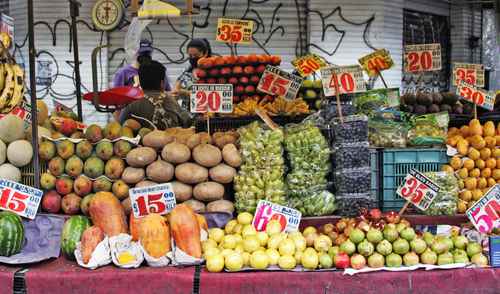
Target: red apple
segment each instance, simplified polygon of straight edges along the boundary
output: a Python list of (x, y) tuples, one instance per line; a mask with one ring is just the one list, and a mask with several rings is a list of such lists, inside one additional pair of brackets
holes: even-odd
[(243, 72), (243, 68), (240, 66), (234, 66), (232, 70), (233, 74), (238, 75), (242, 73)]
[(73, 181), (71, 178), (67, 177), (62, 177), (56, 180), (56, 190), (59, 194), (64, 195), (66, 195), (72, 192), (73, 185)]
[(85, 176), (80, 176), (75, 179), (75, 180), (73, 184), (73, 188), (76, 194), (80, 196), (84, 196), (90, 193), (92, 189), (92, 181), (88, 178)]
[(233, 85), (238, 84), (238, 78), (234, 77), (232, 77), (228, 79), (228, 83), (233, 84)]
[(240, 94), (244, 92), (245, 91), (245, 87), (241, 85), (239, 85), (235, 87), (235, 92), (236, 94)]
[(247, 84), (249, 83), (249, 79), (245, 76), (241, 77), (240, 76), (239, 82), (242, 84)]
[(258, 84), (260, 80), (260, 77), (256, 75), (252, 75), (254, 76), (251, 76), (250, 81), (252, 84)]
[(244, 73), (250, 75), (254, 73), (255, 72), (255, 68), (253, 66), (247, 65), (249, 66), (245, 66), (244, 69)]
[(223, 75), (227, 75), (231, 74), (232, 71), (230, 67), (224, 67), (220, 70), (220, 74)]
[(214, 69), (210, 69), (209, 74), (211, 77), (217, 77), (219, 74), (219, 70), (216, 68), (212, 68)]
[(369, 211), (369, 218), (373, 221), (377, 221), (381, 219), (382, 215), (380, 209), (374, 208)]
[(61, 195), (60, 195), (54, 190), (52, 190), (45, 193), (42, 199), (42, 204), (41, 202), (42, 208), (43, 210), (49, 213), (57, 213), (60, 211), (61, 207)]
[(227, 82), (228, 81), (224, 78), (222, 77), (218, 79), (217, 82), (219, 84), (226, 84)]
[(253, 85), (249, 85), (245, 87), (245, 92), (250, 94), (255, 92), (255, 87)]
[(400, 219), (400, 214), (394, 211), (389, 211), (384, 214), (384, 218), (387, 223), (392, 223), (396, 224), (399, 223)]
[(196, 78), (205, 78), (207, 75), (206, 71), (202, 69), (198, 68), (197, 67), (194, 71), (194, 74)]
[(262, 64), (263, 65), (259, 65), (256, 69), (256, 72), (258, 73), (262, 73), (266, 70), (265, 69), (266, 66)]
[(334, 260), (335, 262), (335, 267), (339, 269), (341, 269), (348, 268), (350, 265), (350, 260), (349, 256), (345, 253), (337, 253), (335, 256)]

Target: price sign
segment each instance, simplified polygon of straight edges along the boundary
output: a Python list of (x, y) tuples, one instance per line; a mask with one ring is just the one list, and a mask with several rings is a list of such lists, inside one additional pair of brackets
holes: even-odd
[(373, 77), (378, 75), (380, 71), (388, 69), (392, 67), (394, 63), (392, 59), (388, 50), (384, 49), (380, 49), (360, 58), (358, 61), (366, 72), (367, 72), (370, 77)]
[(397, 194), (408, 201), (409, 201), (417, 207), (422, 210), (427, 210), (441, 188), (435, 184), (427, 177), (421, 173), (413, 169), (412, 168), (402, 184), (397, 190)]
[(480, 64), (453, 63), (452, 80), (452, 84), (458, 87), (460, 81), (464, 81), (469, 84), (473, 85), (477, 87), (484, 87), (484, 73), (485, 75), (484, 65)]
[(229, 43), (233, 43), (250, 44), (252, 40), (253, 30), (253, 21), (249, 20), (230, 19), (224, 18), (219, 18), (218, 21), (216, 40), (222, 42)]
[(406, 45), (404, 49), (404, 68), (406, 72), (412, 72), (435, 71), (441, 69), (441, 46), (438, 42), (433, 44)]
[(295, 59), (291, 62), (292, 64), (302, 77), (306, 77), (310, 75), (316, 71), (326, 66), (327, 66), (327, 64), (324, 59), (319, 56), (315, 54), (309, 54)]
[(231, 113), (233, 110), (233, 84), (193, 84), (191, 91), (190, 101), (191, 107), (191, 112), (196, 113), (204, 113), (208, 112), (217, 113)]
[(163, 184), (140, 188), (134, 188), (129, 190), (129, 195), (134, 216), (138, 218), (148, 215), (149, 213), (166, 214), (172, 210), (176, 205), (176, 199), (171, 184), (167, 183), (168, 184)]
[(466, 214), (472, 223), (478, 231), (485, 234), (491, 232), (495, 228), (500, 228), (500, 184), (496, 184), (481, 198), (471, 207), (466, 211)]
[(43, 191), (38, 189), (5, 179), (0, 179), (0, 209), (10, 211), (27, 218), (34, 219), (36, 215), (43, 195)]
[(281, 225), (282, 231), (291, 232), (298, 231), (301, 218), (301, 213), (297, 210), (287, 207), (283, 206), (264, 200), (260, 200), (258, 203), (252, 224), (257, 231), (265, 231), (267, 225), (269, 221), (274, 220), (278, 220)]
[(456, 94), (464, 99), (490, 111), (493, 110), (495, 102), (495, 98), (494, 94), (482, 89), (480, 89), (462, 80), (456, 90)]
[(265, 71), (264, 71), (257, 87), (257, 90), (272, 95), (282, 96), (286, 99), (291, 100), (295, 98), (299, 90), (303, 80), (301, 77), (291, 74), (276, 67), (267, 64)]
[(344, 66), (338, 67), (334, 66), (321, 69), (322, 83), (325, 96), (336, 96), (335, 78), (337, 80), (337, 84), (339, 89), (339, 94), (346, 94), (362, 92), (366, 92), (366, 86), (365, 82), (363, 78), (363, 73), (361, 67), (358, 65), (353, 65), (349, 66)]

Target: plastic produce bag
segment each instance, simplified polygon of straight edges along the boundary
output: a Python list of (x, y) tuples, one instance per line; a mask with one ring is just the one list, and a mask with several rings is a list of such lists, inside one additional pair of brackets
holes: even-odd
[(456, 214), (457, 210), (457, 203), (459, 194), (459, 190), (458, 181), (454, 174), (450, 172), (440, 171), (442, 172), (431, 172), (423, 173), (436, 184), (440, 187), (440, 190), (428, 209), (424, 211), (425, 214), (430, 215), (452, 215)]
[(336, 167), (343, 168), (356, 168), (365, 167), (370, 165), (370, 157), (369, 142), (360, 142), (358, 143), (349, 143), (337, 145), (335, 149), (335, 163)]
[(449, 118), (448, 112), (442, 112), (436, 113), (423, 115), (419, 116), (415, 116), (410, 119), (410, 129), (408, 132), (408, 140), (410, 144), (414, 146), (429, 145), (442, 144), (446, 141), (448, 128)]
[(372, 116), (378, 111), (399, 106), (399, 88), (394, 88), (388, 89), (382, 88), (384, 89), (376, 89), (367, 91), (356, 95), (354, 101), (355, 107), (357, 108), (358, 114), (364, 114), (368, 116)]
[(368, 117), (363, 115), (354, 115), (343, 118), (344, 122), (345, 123), (341, 123), (340, 119), (335, 119), (334, 122), (333, 128), (335, 136), (335, 142), (340, 144), (345, 143), (359, 142), (363, 142), (368, 141)]
[(341, 194), (350, 193), (369, 193), (371, 188), (371, 170), (370, 165), (366, 167), (349, 169), (337, 169), (335, 173), (335, 182), (337, 189), (337, 193)]
[(235, 207), (240, 212), (255, 212), (257, 203), (261, 198), (277, 204), (286, 205), (287, 201), (285, 191), (286, 189), (284, 180), (285, 164), (283, 156), (283, 149), (282, 144), (284, 139), (284, 135), (281, 129), (273, 130), (269, 130), (261, 123), (255, 122), (238, 129), (240, 136), (239, 144), (243, 162), (237, 175), (234, 180), (235, 198)]
[(336, 214), (343, 216), (355, 216), (359, 215), (362, 209), (369, 209), (377, 207), (377, 201), (373, 199), (370, 193), (349, 193), (345, 194), (337, 194), (336, 200), (337, 208)]
[(306, 196), (302, 197), (296, 197), (290, 198), (290, 206), (293, 207), (301, 212), (303, 216), (314, 216), (331, 215), (337, 208), (335, 200), (335, 196), (330, 192), (326, 190), (321, 190), (317, 191), (308, 191), (311, 193)]
[[(326, 121), (330, 121), (338, 117), (338, 104), (333, 100), (324, 100), (328, 102), (321, 106), (320, 112), (320, 116), (324, 118)], [(349, 103), (341, 103), (341, 109), (343, 116), (350, 116), (356, 114), (356, 108), (353, 104)]]

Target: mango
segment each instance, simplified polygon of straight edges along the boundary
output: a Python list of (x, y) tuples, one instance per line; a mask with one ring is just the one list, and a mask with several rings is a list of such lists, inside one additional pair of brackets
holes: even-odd
[(495, 126), (493, 122), (491, 121), (487, 121), (484, 125), (483, 130), (484, 136), (494, 136), (495, 134)]
[(103, 133), (101, 127), (95, 124), (91, 124), (93, 125), (88, 126), (86, 130), (85, 131), (85, 137), (88, 141), (92, 143), (96, 143), (103, 139)]
[(121, 131), (121, 125), (117, 122), (109, 122), (104, 129), (103, 133), (104, 137), (112, 141), (120, 137)]
[(83, 160), (84, 160), (90, 157), (92, 153), (93, 149), (93, 148), (92, 144), (88, 141), (87, 140), (83, 140), (76, 145), (76, 155)]

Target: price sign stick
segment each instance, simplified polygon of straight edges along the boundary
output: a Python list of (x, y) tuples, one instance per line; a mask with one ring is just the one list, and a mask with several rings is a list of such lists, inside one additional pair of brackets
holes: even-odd
[(337, 109), (341, 123), (342, 124), (344, 124), (344, 120), (343, 119), (341, 103), (340, 98), (339, 91), (338, 78), (336, 73), (333, 73), (334, 77), (334, 83), (336, 95)]
[(474, 119), (477, 119), (477, 105), (474, 103), (473, 107)]
[(388, 87), (385, 80), (382, 75), (380, 71), (379, 71), (377, 67), (377, 73), (379, 77), (380, 77), (383, 84), (386, 89), (388, 88)]
[(210, 137), (210, 112), (207, 112), (207, 132)]
[(410, 201), (406, 201), (406, 202), (403, 206), (399, 212), (399, 215), (403, 215), (406, 210), (411, 202)]

